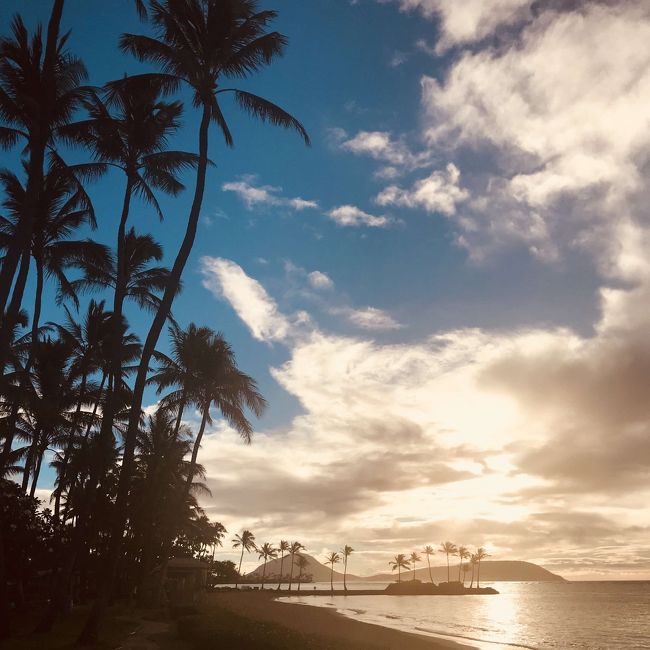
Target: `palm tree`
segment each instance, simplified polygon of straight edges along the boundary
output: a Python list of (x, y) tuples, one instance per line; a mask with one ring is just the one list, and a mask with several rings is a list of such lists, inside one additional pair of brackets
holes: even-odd
[(410, 554), (409, 562), (412, 564), (413, 570), (413, 580), (415, 580), (416, 563), (420, 561), (421, 559), (419, 555), (415, 551)]
[(299, 569), (298, 582), (298, 591), (300, 591), (301, 583), (302, 578), (304, 570), (309, 566), (309, 561), (303, 555), (299, 555), (296, 562)]
[(479, 547), (475, 553), (477, 562), (477, 588), (481, 587), (480, 586), (480, 565), (481, 561), (490, 556), (483, 547)]
[[(104, 572), (95, 604), (80, 639), (83, 643), (96, 640), (99, 623), (106, 607), (116, 568), (126, 520), (125, 510), (131, 478), (135, 440), (150, 360), (180, 284), (182, 274), (193, 246), (202, 205), (208, 161), (208, 138), (210, 124), (215, 121), (230, 146), (233, 138), (219, 104), (220, 96), (232, 94), (240, 108), (254, 117), (298, 132), (308, 145), (308, 135), (298, 120), (271, 102), (251, 93), (234, 88), (221, 87), (221, 79), (247, 77), (268, 65), (283, 51), (287, 39), (277, 32), (266, 32), (266, 26), (278, 14), (273, 11), (258, 12), (255, 0), (163, 0), (150, 3), (150, 18), (156, 37), (124, 34), (120, 42), (121, 50), (134, 54), (139, 60), (160, 66), (162, 73), (159, 77), (170, 91), (174, 91), (182, 84), (188, 84), (192, 92), (194, 105), (201, 108), (202, 115), (199, 130), (199, 153), (194, 194), (184, 237), (175, 259), (161, 305), (154, 318), (145, 342), (134, 385), (129, 422), (126, 430), (122, 464), (115, 504), (116, 515), (110, 536)], [(139, 76), (144, 81), (151, 75)]]
[(447, 564), (447, 582), (450, 583), (449, 566), (449, 555), (457, 553), (457, 546), (451, 542), (447, 541), (440, 544), (439, 552), (446, 554)]
[(271, 543), (267, 542), (260, 547), (258, 549), (259, 558), (264, 558), (264, 563), (262, 581), (262, 589), (264, 589), (266, 569), (267, 562), (270, 557), (272, 559), (277, 557), (278, 550), (273, 547)]
[(350, 545), (345, 545), (342, 551), (343, 558), (344, 562), (344, 591), (347, 591), (346, 578), (347, 571), (348, 557), (355, 551)]
[(333, 579), (334, 565), (340, 562), (341, 558), (337, 552), (330, 552), (326, 560), (325, 564), (331, 564), (331, 576), (330, 574), (331, 590), (333, 595)]
[[(43, 184), (46, 148), (54, 146), (58, 129), (67, 124), (79, 106), (84, 92), (80, 85), (87, 75), (82, 62), (64, 50), (67, 37), (59, 39), (59, 27), (63, 5), (62, 0), (55, 0), (48, 27), (47, 38), (44, 48), (41, 28), (37, 28), (31, 38), (21, 18), (17, 16), (11, 24), (12, 36), (0, 39), (0, 119), (4, 125), (0, 124), (0, 147), (10, 148), (20, 140), (25, 140), (29, 154), (26, 166), (27, 177), (26, 198), (23, 215), (14, 240), (8, 248), (0, 270), (0, 313), (4, 312), (20, 258), (28, 248), (32, 237), (32, 231), (38, 210), (38, 203)], [(18, 296), (12, 308), (19, 310), (22, 296)], [(0, 351), (2, 366), (6, 349)]]
[(281, 555), (280, 575), (279, 576), (278, 585), (276, 589), (278, 591), (280, 590), (283, 578), (283, 564), (285, 553), (290, 548), (289, 543), (285, 540), (281, 540), (278, 549)]
[(232, 541), (233, 548), (241, 548), (241, 555), (238, 570), (238, 574), (235, 586), (235, 588), (238, 588), (238, 583), (241, 576), (241, 563), (242, 565), (244, 551), (251, 552), (257, 549), (255, 542), (254, 534), (248, 530), (244, 530), (240, 536), (238, 533)]
[(473, 586), (475, 572), (475, 568), (478, 563), (478, 559), (476, 553), (472, 553), (470, 556), (471, 572), (471, 577), (470, 590)]
[(430, 579), (430, 580), (433, 585), (433, 580), (431, 571), (430, 560), (430, 556), (435, 553), (435, 551), (432, 546), (428, 545), (426, 545), (422, 552), (426, 555)]
[(392, 571), (397, 569), (398, 573), (398, 583), (402, 582), (401, 581), (401, 568), (406, 570), (410, 568), (410, 565), (408, 560), (404, 554), (399, 554), (394, 557), (394, 559), (388, 563), (391, 567)]
[(293, 574), (293, 569), (295, 557), (299, 552), (305, 548), (300, 542), (296, 541), (289, 546), (289, 554), (291, 557), (290, 575), (289, 582), (288, 591), (291, 591), (292, 586)]
[(461, 545), (457, 549), (456, 551), (460, 561), (459, 563), (459, 567), (458, 582), (461, 582), (461, 575), (463, 564), (463, 560), (470, 557), (469, 551), (466, 547)]

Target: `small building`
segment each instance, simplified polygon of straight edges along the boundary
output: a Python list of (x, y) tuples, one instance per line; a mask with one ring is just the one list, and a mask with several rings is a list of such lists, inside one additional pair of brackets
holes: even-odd
[(209, 563), (192, 558), (172, 558), (168, 560), (167, 569), (166, 591), (170, 605), (187, 605), (198, 604), (206, 590)]

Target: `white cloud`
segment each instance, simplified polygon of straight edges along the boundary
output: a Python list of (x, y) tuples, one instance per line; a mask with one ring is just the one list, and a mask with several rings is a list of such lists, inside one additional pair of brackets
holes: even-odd
[(200, 262), (203, 278), (202, 285), (217, 297), (226, 299), (233, 307), (239, 316), (249, 329), (253, 337), (261, 341), (276, 341), (286, 339), (290, 334), (292, 325), (287, 317), (280, 313), (275, 302), (270, 298), (260, 283), (246, 275), (242, 268), (234, 262), (222, 258), (202, 257)]
[(357, 327), (367, 330), (394, 330), (402, 328), (402, 325), (393, 318), (390, 314), (383, 310), (372, 307), (368, 307), (360, 309), (347, 307), (343, 308), (331, 308), (331, 313), (343, 315), (350, 322)]
[(325, 214), (341, 226), (354, 227), (362, 226), (373, 227), (386, 227), (392, 222), (387, 216), (378, 216), (372, 215), (363, 211), (357, 207), (352, 205), (344, 205), (334, 208)]
[(469, 196), (468, 191), (459, 185), (460, 173), (458, 169), (453, 163), (449, 163), (445, 171), (434, 171), (426, 178), (416, 181), (410, 189), (404, 189), (394, 185), (387, 187), (377, 195), (376, 202), (381, 206), (391, 205), (402, 206), (412, 208), (422, 208), (431, 213), (441, 213), (448, 216), (455, 215), (457, 205), (467, 200)]
[(334, 287), (334, 283), (328, 275), (320, 271), (313, 271), (308, 274), (308, 278), (309, 282), (313, 288), (318, 289), (331, 289)]
[(353, 137), (349, 139), (346, 132), (341, 129), (331, 129), (330, 133), (334, 143), (344, 150), (359, 155), (365, 155), (382, 162), (388, 163), (393, 170), (413, 170), (430, 164), (430, 153), (426, 151), (415, 153), (410, 149), (402, 139), (394, 139), (390, 133), (385, 131), (360, 131)]
[(257, 206), (289, 207), (298, 211), (306, 209), (314, 209), (318, 208), (318, 203), (312, 200), (308, 200), (298, 197), (290, 198), (279, 195), (283, 188), (265, 185), (266, 186), (256, 186), (252, 184), (254, 177), (246, 177), (240, 181), (225, 182), (222, 186), (222, 190), (235, 193), (244, 203), (248, 209), (252, 209)]
[(544, 9), (510, 43), (464, 53), (453, 63), (442, 82), (427, 76), (422, 79), (422, 99), (426, 117), (425, 135), (432, 150), (465, 148), (493, 152), (485, 169), (473, 179), (471, 213), (464, 211), (465, 222), (459, 221), (461, 239), (472, 250), (518, 239), (527, 243), (533, 252), (554, 258), (559, 244), (586, 247), (611, 269), (618, 244), (614, 239), (619, 221), (647, 222), (645, 211), (634, 208), (645, 188), (642, 179), (643, 152), (650, 144), (650, 125), (642, 108), (650, 102), (650, 53), (645, 45), (650, 38), (650, 8), (646, 3), (632, 0), (618, 3), (585, 3), (578, 11)]
[(501, 26), (517, 24), (529, 18), (533, 0), (396, 0), (403, 11), (419, 10), (426, 18), (435, 16), (440, 19), (441, 31), (441, 37), (437, 45), (436, 52), (441, 53), (453, 45), (471, 43), (482, 39), (492, 34)]

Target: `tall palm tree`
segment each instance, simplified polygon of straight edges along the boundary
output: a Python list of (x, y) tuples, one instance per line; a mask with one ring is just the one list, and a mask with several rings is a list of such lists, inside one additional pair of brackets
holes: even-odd
[[(11, 36), (0, 39), (0, 147), (10, 148), (20, 140), (25, 142), (28, 155), (26, 166), (27, 178), (27, 197), (21, 221), (14, 240), (8, 249), (0, 270), (0, 313), (4, 312), (20, 258), (29, 246), (43, 183), (46, 148), (54, 146), (58, 129), (70, 122), (83, 97), (84, 91), (79, 85), (87, 77), (83, 63), (65, 51), (67, 36), (59, 39), (59, 28), (63, 6), (62, 0), (55, 0), (48, 27), (46, 43), (43, 48), (42, 30), (39, 26), (31, 37), (21, 18), (17, 16), (12, 23)], [(17, 298), (13, 309), (20, 309), (21, 296)], [(7, 350), (0, 350), (2, 363)]]
[(244, 551), (249, 552), (256, 550), (255, 538), (253, 533), (248, 530), (244, 530), (240, 536), (238, 533), (232, 541), (233, 548), (241, 548), (241, 555), (238, 570), (238, 574), (235, 586), (235, 588), (238, 588), (239, 579), (241, 576), (241, 566), (242, 564)]
[(300, 542), (294, 540), (289, 547), (289, 554), (291, 558), (290, 573), (289, 583), (288, 590), (291, 591), (293, 578), (293, 570), (295, 557), (299, 552), (305, 548)]
[(330, 552), (326, 560), (325, 564), (331, 564), (331, 573), (330, 575), (331, 591), (333, 595), (333, 579), (334, 565), (340, 562), (341, 558), (338, 552)]
[(469, 550), (465, 546), (461, 546), (458, 547), (456, 552), (459, 558), (459, 567), (458, 582), (461, 582), (461, 575), (463, 564), (463, 560), (469, 558), (470, 556)]
[(478, 563), (478, 558), (475, 552), (470, 555), (471, 573), (471, 577), (470, 590), (473, 586), (474, 579), (475, 573), (475, 568)]
[(416, 563), (420, 561), (421, 559), (419, 555), (415, 551), (410, 554), (409, 562), (412, 564), (413, 570), (413, 580), (415, 580)]
[(440, 553), (445, 553), (447, 561), (447, 582), (450, 583), (449, 566), (449, 555), (454, 555), (457, 551), (457, 546), (451, 542), (447, 541), (442, 543), (438, 549)]
[(346, 579), (348, 559), (350, 555), (355, 551), (351, 546), (345, 545), (342, 551), (343, 558), (344, 564), (344, 591), (347, 591)]
[(401, 569), (409, 570), (410, 566), (409, 562), (405, 554), (397, 554), (392, 561), (388, 562), (393, 572), (396, 568), (398, 572), (398, 583), (402, 582), (401, 581)]
[(270, 558), (272, 559), (277, 557), (278, 550), (272, 546), (272, 544), (266, 541), (262, 546), (258, 548), (258, 552), (259, 558), (264, 560), (263, 574), (262, 579), (262, 589), (264, 589), (266, 571), (266, 567), (267, 563)]
[(423, 549), (422, 553), (426, 555), (429, 573), (430, 580), (433, 585), (433, 581), (434, 582), (432, 577), (430, 561), (430, 556), (435, 553), (435, 551), (432, 546), (428, 545)]
[(153, 63), (163, 69), (160, 77), (172, 92), (182, 84), (188, 84), (192, 92), (194, 105), (201, 108), (202, 115), (199, 130), (199, 156), (194, 194), (184, 237), (172, 267), (170, 280), (145, 342), (135, 382), (116, 501), (117, 516), (111, 533), (104, 573), (100, 582), (99, 594), (81, 637), (81, 642), (91, 642), (96, 638), (99, 622), (105, 609), (119, 559), (119, 552), (125, 524), (124, 506), (127, 502), (138, 423), (150, 360), (180, 284), (181, 277), (194, 244), (203, 198), (208, 160), (208, 140), (210, 123), (215, 122), (230, 145), (233, 139), (218, 100), (226, 94), (232, 94), (240, 108), (255, 117), (298, 132), (308, 144), (308, 135), (298, 120), (271, 102), (249, 92), (221, 86), (222, 79), (247, 77), (268, 65), (283, 51), (287, 39), (277, 32), (266, 32), (267, 24), (278, 15), (272, 11), (257, 11), (257, 3), (253, 0), (151, 0), (149, 16), (155, 32), (155, 37), (129, 34), (122, 35), (120, 43), (122, 49), (136, 56), (139, 60)]
[[(93, 91), (83, 102), (90, 118), (62, 128), (61, 133), (70, 140), (81, 144), (93, 153), (97, 165), (103, 170), (110, 166), (118, 169), (124, 174), (126, 182), (117, 234), (114, 288), (113, 315), (116, 331), (119, 331), (129, 278), (127, 231), (126, 227), (133, 196), (138, 196), (153, 207), (162, 221), (163, 214), (155, 194), (155, 189), (176, 197), (185, 188), (177, 177), (182, 170), (196, 166), (198, 156), (181, 151), (167, 150), (167, 141), (179, 129), (182, 105), (179, 101), (168, 102), (162, 101), (160, 82), (154, 77), (133, 81), (127, 78), (107, 84), (103, 98)], [(121, 364), (119, 345), (113, 345), (111, 359), (111, 374), (118, 375)], [(115, 400), (110, 391), (103, 417), (109, 421), (114, 418)]]
[(300, 592), (302, 578), (304, 571), (309, 565), (307, 558), (302, 555), (298, 555), (296, 563), (299, 569), (298, 580), (298, 587), (297, 591)]
[(280, 573), (278, 583), (276, 590), (279, 591), (283, 580), (283, 565), (285, 553), (290, 549), (289, 542), (285, 540), (281, 540), (278, 549), (281, 555), (280, 560), (281, 558)]
[(480, 586), (480, 567), (481, 561), (490, 556), (487, 552), (484, 547), (479, 547), (475, 553), (477, 562), (477, 588), (481, 587)]

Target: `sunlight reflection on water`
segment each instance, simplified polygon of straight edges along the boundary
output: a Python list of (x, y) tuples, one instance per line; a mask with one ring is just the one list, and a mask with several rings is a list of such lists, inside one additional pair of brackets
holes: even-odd
[(576, 582), (572, 583), (492, 583), (500, 595), (482, 596), (323, 596), (282, 598), (287, 601), (336, 608), (341, 614), (363, 621), (417, 633), (445, 636), (483, 650), (520, 647), (538, 649), (573, 648), (583, 650), (609, 650), (615, 648), (633, 648), (637, 650), (650, 650), (650, 582)]

